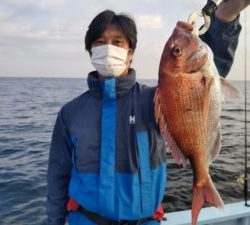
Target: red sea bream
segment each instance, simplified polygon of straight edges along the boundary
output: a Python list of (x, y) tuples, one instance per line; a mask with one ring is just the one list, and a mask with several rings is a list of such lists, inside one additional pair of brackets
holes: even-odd
[(179, 164), (185, 164), (188, 159), (193, 169), (192, 217), (192, 225), (195, 225), (200, 211), (205, 202), (213, 205), (217, 207), (223, 207), (223, 202), (213, 183), (209, 173), (209, 164), (218, 154), (221, 148), (221, 129), (220, 125), (221, 103), (227, 97), (236, 97), (238, 91), (225, 80), (219, 76), (214, 64), (212, 51), (198, 36), (194, 31), (193, 25), (183, 22), (178, 22), (172, 34), (166, 44), (162, 54), (159, 69), (159, 76), (158, 87), (155, 96), (155, 116), (159, 125), (162, 134), (166, 141), (175, 161)]

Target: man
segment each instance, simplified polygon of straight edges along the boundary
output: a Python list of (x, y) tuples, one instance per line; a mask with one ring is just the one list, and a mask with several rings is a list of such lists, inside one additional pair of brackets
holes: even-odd
[[(153, 108), (153, 100), (155, 89), (137, 83), (134, 69), (130, 67), (137, 40), (137, 31), (134, 21), (126, 15), (117, 15), (112, 11), (106, 10), (96, 16), (90, 24), (85, 37), (85, 46), (90, 55), (91, 61), (96, 70), (90, 73), (88, 77), (89, 90), (63, 106), (58, 115), (53, 134), (49, 159), (48, 178), (48, 199), (47, 203), (48, 225), (64, 225), (67, 214), (70, 225), (119, 224), (142, 224), (147, 225), (160, 223), (153, 214), (162, 207), (160, 205), (163, 198), (166, 179), (165, 146), (154, 117)], [(221, 75), (226, 76), (231, 67), (236, 49), (241, 28), (238, 21), (238, 13), (250, 3), (243, 0), (229, 0), (221, 5), (212, 19), (212, 23), (208, 32), (202, 37), (211, 47), (215, 55), (215, 62)]]

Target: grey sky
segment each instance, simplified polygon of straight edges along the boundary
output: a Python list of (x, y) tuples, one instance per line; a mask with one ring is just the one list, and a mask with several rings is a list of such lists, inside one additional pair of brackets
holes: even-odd
[[(138, 45), (133, 62), (133, 66), (137, 72), (137, 77), (141, 79), (156, 79), (157, 75), (160, 56), (164, 45), (178, 20), (187, 20), (189, 14), (195, 10), (200, 9), (205, 4), (206, 0), (178, 0), (174, 1), (158, 0), (130, 0), (122, 1), (106, 0), (102, 1), (92, 0), (10, 0), (0, 0), (0, 76), (24, 76), (47, 77), (86, 77), (89, 71), (93, 70), (87, 53), (84, 49), (84, 35), (90, 22), (96, 14), (105, 9), (111, 9), (117, 12), (124, 12), (130, 14), (136, 21), (138, 28)], [(231, 79), (243, 79), (244, 75), (244, 26), (243, 22), (244, 16), (244, 12), (241, 17), (243, 29), (233, 68), (228, 78)], [(248, 21), (247, 37), (250, 41), (250, 27)], [(247, 21), (250, 20), (250, 13), (247, 12)], [(249, 56), (249, 43), (247, 53)], [(250, 67), (248, 62), (248, 72)]]

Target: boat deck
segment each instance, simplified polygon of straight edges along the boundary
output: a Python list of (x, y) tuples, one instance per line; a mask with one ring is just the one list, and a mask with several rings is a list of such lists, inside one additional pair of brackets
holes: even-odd
[[(197, 225), (250, 225), (250, 207), (246, 207), (244, 202), (237, 202), (239, 203), (235, 203), (227, 204), (225, 205), (224, 209), (218, 209), (214, 207), (203, 208), (200, 213), (199, 216)], [(168, 219), (160, 224), (164, 225), (190, 225), (191, 223), (191, 210), (187, 210), (185, 211), (176, 212), (170, 213), (166, 213), (165, 216)]]

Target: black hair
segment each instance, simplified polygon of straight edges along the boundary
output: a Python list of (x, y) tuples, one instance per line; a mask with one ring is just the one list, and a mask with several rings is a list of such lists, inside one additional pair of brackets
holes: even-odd
[(135, 23), (133, 19), (127, 15), (125, 14), (117, 14), (114, 12), (110, 10), (105, 10), (97, 15), (92, 21), (89, 26), (85, 36), (85, 48), (90, 54), (91, 45), (94, 41), (100, 37), (102, 33), (106, 30), (108, 26), (113, 25), (115, 25), (123, 34), (127, 40), (129, 44), (129, 48), (130, 48), (134, 51), (136, 47), (137, 39), (137, 31)]

